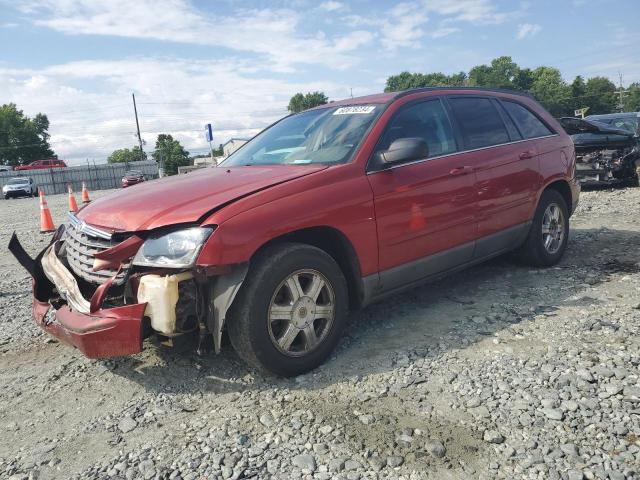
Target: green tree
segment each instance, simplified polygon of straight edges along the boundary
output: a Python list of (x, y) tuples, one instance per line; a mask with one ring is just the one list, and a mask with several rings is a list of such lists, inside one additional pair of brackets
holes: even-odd
[(175, 175), (178, 171), (178, 167), (189, 165), (189, 152), (185, 150), (178, 140), (175, 140), (170, 134), (160, 134), (157, 138), (154, 151), (152, 155), (152, 158), (164, 166), (164, 173), (167, 175)]
[(514, 80), (514, 86), (517, 90), (524, 91), (528, 91), (532, 88), (534, 80), (533, 72), (530, 68), (519, 69), (519, 70)]
[(0, 106), (0, 164), (14, 166), (45, 158), (57, 158), (49, 144), (49, 121), (46, 115), (39, 113), (32, 118), (25, 116), (22, 110), (18, 110), (15, 104), (11, 103)]
[(288, 110), (292, 113), (296, 113), (321, 105), (328, 104), (328, 97), (322, 92), (316, 91), (305, 93), (307, 94), (297, 93), (291, 97), (288, 107)]
[(469, 83), (474, 86), (489, 88), (514, 89), (518, 89), (518, 82), (520, 73), (520, 69), (510, 56), (503, 56), (492, 60), (491, 65), (481, 65), (472, 68), (469, 73)]
[(628, 111), (636, 112), (640, 111), (640, 82), (630, 84), (628, 88), (628, 93), (625, 99), (625, 110)]
[(466, 84), (467, 76), (466, 72), (461, 72), (451, 75), (447, 75), (441, 72), (437, 72), (425, 74), (419, 73), (411, 73), (406, 71), (397, 75), (388, 77), (385, 88), (385, 92), (393, 92), (416, 88), (444, 86), (461, 86)]
[(144, 151), (140, 154), (140, 146), (135, 146), (131, 149), (125, 148), (116, 150), (113, 152), (111, 154), (107, 159), (108, 163), (125, 163), (143, 160), (147, 160), (147, 156)]
[(573, 113), (568, 105), (568, 101), (570, 96), (570, 88), (563, 79), (560, 72), (557, 68), (542, 66), (533, 70), (533, 81), (530, 92), (552, 115), (558, 117), (567, 115)]
[(611, 113), (617, 111), (618, 100), (616, 97), (616, 86), (606, 77), (597, 76), (587, 79), (585, 86), (585, 96), (586, 106), (590, 106), (589, 114), (602, 114)]

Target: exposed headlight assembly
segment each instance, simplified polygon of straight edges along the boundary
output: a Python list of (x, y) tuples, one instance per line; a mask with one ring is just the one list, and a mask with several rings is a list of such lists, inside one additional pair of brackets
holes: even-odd
[(202, 246), (212, 233), (215, 228), (207, 227), (194, 227), (175, 231), (161, 235), (149, 237), (143, 244), (134, 257), (133, 264), (139, 266), (177, 268), (187, 268), (193, 265)]

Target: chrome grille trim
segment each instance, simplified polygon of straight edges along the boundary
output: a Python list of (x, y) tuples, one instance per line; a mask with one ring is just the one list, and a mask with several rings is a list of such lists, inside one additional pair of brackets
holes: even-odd
[[(70, 223), (65, 231), (64, 239), (66, 247), (66, 258), (70, 268), (80, 278), (94, 284), (101, 284), (116, 274), (116, 270), (108, 269), (93, 272), (94, 255), (118, 244), (111, 241), (111, 234), (88, 225), (73, 215), (69, 213)], [(123, 265), (122, 270), (114, 280), (114, 285), (121, 285), (124, 281), (131, 264), (130, 260)]]
[(85, 233), (89, 236), (97, 237), (106, 240), (111, 240), (112, 234), (87, 224), (83, 221), (77, 218), (73, 212), (68, 212), (68, 216), (71, 224), (78, 230)]

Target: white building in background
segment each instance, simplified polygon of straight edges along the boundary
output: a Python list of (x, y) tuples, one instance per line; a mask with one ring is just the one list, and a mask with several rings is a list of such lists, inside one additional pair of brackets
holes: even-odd
[(243, 145), (248, 142), (249, 139), (241, 138), (232, 138), (223, 144), (223, 157), (226, 158), (234, 152)]

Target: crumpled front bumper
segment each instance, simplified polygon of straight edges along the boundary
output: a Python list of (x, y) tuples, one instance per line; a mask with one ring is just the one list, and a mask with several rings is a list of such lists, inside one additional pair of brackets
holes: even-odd
[[(78, 348), (85, 356), (95, 359), (130, 355), (142, 351), (142, 321), (147, 303), (132, 304), (108, 309), (98, 308), (86, 313), (81, 313), (70, 308), (65, 303), (56, 308), (49, 302), (57, 298), (54, 289), (61, 290), (64, 286), (54, 286), (43, 270), (42, 258), (49, 251), (56, 238), (34, 259), (27, 254), (14, 234), (9, 244), (9, 249), (21, 264), (31, 275), (34, 295), (32, 312), (35, 322), (45, 331), (62, 341)], [(55, 314), (49, 311), (54, 308)]]
[(93, 359), (132, 355), (142, 350), (142, 320), (146, 304), (134, 304), (121, 307), (100, 310), (92, 314), (84, 314), (72, 311), (66, 304), (55, 311), (55, 321), (46, 314), (51, 307), (48, 302), (41, 302), (34, 298), (33, 315), (36, 322), (41, 328), (58, 339), (77, 348), (86, 356)]

